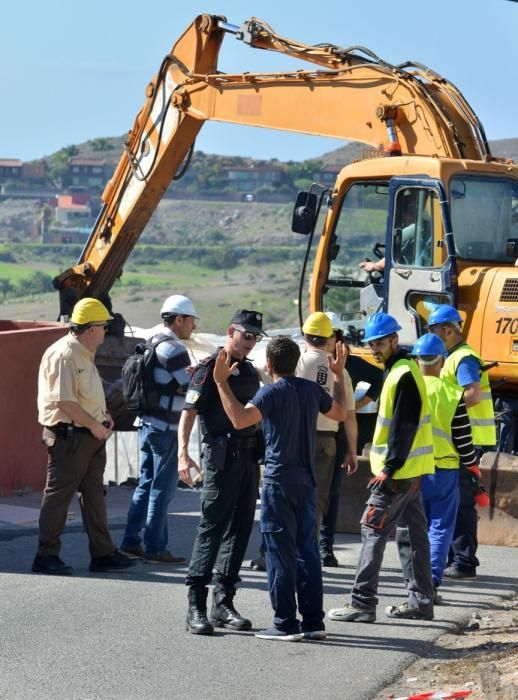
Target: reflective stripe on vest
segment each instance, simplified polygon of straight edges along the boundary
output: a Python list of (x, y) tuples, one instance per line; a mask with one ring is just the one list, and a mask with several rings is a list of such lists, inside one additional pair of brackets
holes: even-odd
[(421, 408), (418, 427), (407, 458), (403, 466), (395, 472), (393, 479), (404, 479), (415, 478), (425, 474), (434, 473), (434, 464), (432, 426), (424, 382), (423, 378), (414, 361), (406, 359), (401, 359), (396, 362), (387, 375), (381, 392), (379, 412), (370, 455), (371, 471), (375, 474), (379, 474), (384, 467), (387, 454), (389, 431), (392, 424), (394, 403), (397, 386), (402, 376), (407, 372), (411, 372), (417, 386), (421, 400)]
[[(480, 382), (482, 393), (482, 400), (475, 406), (467, 407), (467, 411), (469, 416), (472, 430), (472, 438), (475, 445), (496, 445), (496, 431), (494, 415), (494, 409), (489, 381), (488, 372), (481, 369), (481, 375)], [(468, 344), (461, 346), (455, 350), (447, 357), (443, 368), (441, 372), (441, 377), (451, 382), (457, 383), (457, 372), (458, 366), (461, 360), (467, 357), (474, 357), (482, 369), (483, 363), (482, 359), (478, 355)]]
[(436, 466), (445, 469), (458, 469), (460, 458), (452, 440), (451, 427), (452, 421), (463, 393), (463, 391), (458, 385), (434, 376), (424, 376), (424, 380), (428, 398), (432, 424), (434, 454)]

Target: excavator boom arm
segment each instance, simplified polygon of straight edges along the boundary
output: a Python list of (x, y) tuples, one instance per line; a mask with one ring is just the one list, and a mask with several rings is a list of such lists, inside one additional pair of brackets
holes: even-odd
[[(103, 208), (77, 264), (57, 277), (54, 282), (60, 292), (61, 314), (68, 314), (75, 301), (82, 296), (106, 297), (160, 200), (186, 158), (190, 158), (197, 134), (207, 119), (359, 141), (380, 149), (388, 138), (402, 153), (478, 159), (490, 157), (478, 128), (476, 116), (452, 85), (424, 67), (412, 64), (412, 72), (390, 65), (364, 48), (343, 49), (330, 45), (308, 46), (278, 36), (264, 23), (254, 17), (239, 28), (229, 24), (221, 17), (202, 15), (197, 17), (175, 44), (146, 90), (146, 100), (127, 139), (124, 152), (103, 194)], [(276, 73), (223, 74), (217, 71), (218, 55), (225, 33), (230, 33), (254, 47), (277, 51), (318, 65), (321, 69)]]

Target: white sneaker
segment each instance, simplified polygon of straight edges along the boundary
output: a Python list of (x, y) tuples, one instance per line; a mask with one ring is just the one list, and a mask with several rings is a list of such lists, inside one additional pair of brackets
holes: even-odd
[(255, 634), (255, 637), (262, 639), (294, 642), (302, 640), (304, 638), (304, 634), (300, 630), (291, 632), (284, 631), (272, 626), (271, 628), (261, 631)]

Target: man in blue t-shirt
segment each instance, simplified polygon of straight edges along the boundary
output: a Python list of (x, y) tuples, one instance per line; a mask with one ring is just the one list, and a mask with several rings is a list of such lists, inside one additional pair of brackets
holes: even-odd
[[(452, 365), (456, 372), (450, 378), (464, 389), (464, 399), (468, 412), (487, 398), (485, 392), (491, 393), (489, 387), (482, 389), (482, 362), (466, 342), (461, 331), (462, 318), (456, 308), (446, 304), (435, 306), (428, 320), (429, 330), (441, 338), (447, 349), (447, 357), (441, 377), (445, 373), (451, 358), (458, 352), (469, 350), (471, 354), (464, 354), (458, 362)], [(462, 468), (459, 473), (460, 481), (460, 502), (457, 514), (456, 523), (448, 559), (448, 566), (443, 573), (444, 577), (451, 579), (475, 579), (479, 561), (476, 555), (478, 545), (477, 530), (479, 524), (472, 478), (474, 473)], [(474, 433), (474, 444), (480, 446)], [(472, 431), (474, 425), (470, 414)], [(491, 419), (482, 422), (492, 423)], [(479, 478), (481, 473), (477, 470)], [(484, 442), (484, 447), (489, 444)]]
[[(333, 398), (315, 382), (293, 376), (301, 353), (298, 345), (288, 337), (276, 337), (269, 342), (266, 351), (267, 368), (275, 383), (263, 386), (245, 406), (236, 399), (227, 381), (235, 369), (224, 350), (219, 353), (214, 369), (214, 377), (225, 411), (236, 429), (241, 429), (262, 421), (265, 444), (265, 466), (261, 502), (260, 525), (266, 557), (270, 598), (274, 612), (274, 623), (272, 627), (255, 635), (263, 639), (293, 641), (325, 638), (321, 563), (316, 537), (316, 486), (314, 463), (317, 417), (320, 412), (337, 421), (343, 420), (345, 413), (345, 390), (343, 377), (344, 351), (342, 342), (337, 344), (336, 357), (329, 356), (329, 366), (334, 375)], [(297, 618), (297, 605), (302, 618), (302, 626)]]

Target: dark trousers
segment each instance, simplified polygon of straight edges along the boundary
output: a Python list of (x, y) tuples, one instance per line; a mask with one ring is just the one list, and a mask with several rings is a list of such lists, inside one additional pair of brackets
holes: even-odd
[(303, 485), (285, 485), (265, 482), (262, 489), (260, 525), (266, 555), (269, 592), (274, 614), (274, 626), (281, 630), (290, 631), (298, 628), (297, 607), (302, 617), (302, 628), (309, 630), (321, 629), (324, 615), (323, 603), (322, 571), (316, 536), (316, 490), (313, 486)]
[(472, 484), (467, 470), (461, 467), (459, 471), (460, 481), (460, 500), (453, 537), (448, 559), (448, 563), (465, 573), (475, 574), (479, 561), (476, 556), (478, 546), (477, 533), (477, 526), (478, 520), (475, 503)]
[(396, 492), (391, 494), (372, 492), (368, 500), (361, 527), (362, 543), (355, 580), (352, 591), (352, 604), (358, 608), (375, 609), (378, 602), (377, 593), (380, 571), (387, 541), (397, 524), (408, 529), (411, 552), (410, 562), (408, 570), (408, 606), (425, 609), (432, 606), (433, 588), (427, 523), (418, 488), (418, 479), (393, 481)]
[(320, 531), (320, 540), (319, 545), (321, 550), (332, 550), (333, 546), (339, 507), (340, 495), (343, 471), (341, 467), (347, 450), (347, 441), (343, 424), (340, 424), (336, 439), (336, 454), (333, 474), (329, 490), (329, 496), (327, 513), (323, 516)]
[(330, 491), (333, 478), (336, 458), (336, 448), (337, 444), (335, 432), (323, 431), (324, 432), (317, 431), (314, 467), (315, 476), (317, 484), (317, 497), (316, 532), (318, 534), (323, 517), (327, 514), (329, 506)]
[(223, 463), (219, 464), (210, 449), (204, 447), (203, 460), (204, 481), (201, 496), (201, 517), (194, 545), (186, 582), (187, 586), (205, 586), (212, 581), (214, 564), (216, 567), (215, 580), (224, 588), (227, 584), (230, 588), (240, 581), (239, 572), (247, 547), (253, 523), (259, 482), (259, 469), (254, 448), (242, 448), (229, 446)]
[[(320, 549), (324, 551), (332, 550), (334, 544), (339, 508), (343, 471), (341, 467), (347, 450), (347, 438), (342, 423), (337, 435), (337, 445), (335, 465), (329, 492), (327, 513), (323, 516), (320, 531)], [(358, 430), (357, 455), (361, 455), (365, 444), (372, 441), (377, 417), (376, 413), (356, 414)]]
[(65, 527), (68, 509), (73, 496), (78, 492), (84, 528), (88, 536), (91, 557), (99, 557), (112, 553), (115, 547), (108, 531), (105, 495), (103, 480), (106, 461), (105, 441), (97, 440), (91, 433), (81, 432), (70, 433), (66, 438), (57, 437), (49, 430), (44, 427), (42, 439), (48, 450), (47, 479), (42, 501), (39, 519), (39, 540), (38, 553), (42, 555), (58, 555), (61, 547), (60, 538)]
[(372, 442), (377, 419), (377, 413), (357, 413), (356, 415), (358, 430), (357, 454), (361, 455), (366, 444)]

